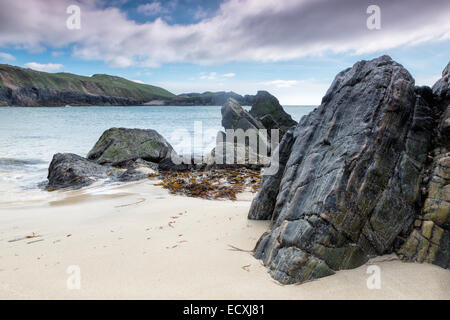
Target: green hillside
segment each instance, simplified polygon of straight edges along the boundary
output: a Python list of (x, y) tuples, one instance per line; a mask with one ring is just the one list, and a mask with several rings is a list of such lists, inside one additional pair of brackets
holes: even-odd
[(30, 88), (32, 87), (44, 89), (52, 89), (60, 91), (72, 91), (82, 93), (115, 97), (123, 97), (144, 100), (162, 99), (165, 100), (176, 96), (165, 89), (155, 86), (137, 83), (120, 77), (102, 74), (98, 74), (88, 77), (67, 73), (49, 73), (32, 70), (4, 64), (0, 64), (0, 87), (5, 86), (13, 89), (20, 88)]

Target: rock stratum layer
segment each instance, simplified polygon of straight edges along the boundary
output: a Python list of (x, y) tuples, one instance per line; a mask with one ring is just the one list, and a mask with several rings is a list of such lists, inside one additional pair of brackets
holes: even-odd
[[(446, 107), (448, 78), (432, 90), (427, 87), (415, 87), (415, 81), (407, 70), (386, 55), (370, 61), (362, 61), (337, 75), (318, 108), (301, 119), (300, 123), (286, 134), (280, 144), (280, 169), (276, 175), (266, 176), (259, 192), (253, 201), (249, 214), (250, 219), (273, 219), (272, 228), (261, 237), (255, 249), (255, 256), (263, 261), (275, 279), (286, 284), (300, 282), (333, 274), (336, 270), (354, 268), (366, 262), (371, 257), (396, 251), (406, 259), (424, 261), (417, 253), (416, 238), (427, 239), (436, 254), (425, 255), (429, 261), (448, 268), (448, 211), (449, 191), (446, 184), (448, 180), (448, 162), (447, 158), (448, 140), (443, 139), (438, 124)], [(430, 222), (426, 222), (415, 228), (415, 221), (427, 219), (433, 223), (430, 234)], [(432, 157), (429, 153), (437, 145), (439, 156)], [(432, 172), (430, 183), (426, 180), (428, 172)]]

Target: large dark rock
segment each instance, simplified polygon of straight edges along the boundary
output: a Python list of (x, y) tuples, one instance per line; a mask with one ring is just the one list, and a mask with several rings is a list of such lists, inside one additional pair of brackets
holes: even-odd
[(87, 158), (101, 164), (110, 164), (115, 165), (132, 160), (141, 159), (152, 162), (158, 163), (164, 159), (169, 158), (174, 151), (171, 145), (157, 131), (153, 130), (118, 128), (112, 128), (105, 131), (92, 149), (88, 154)]
[(398, 251), (399, 254), (403, 259), (412, 261), (433, 263), (444, 268), (450, 268), (450, 152), (450, 89), (449, 85), (450, 67), (450, 62), (442, 73), (442, 77), (433, 87), (434, 98), (438, 106), (437, 113), (441, 117), (437, 117), (435, 125), (435, 133), (433, 137), (433, 149), (428, 157), (432, 160), (426, 169), (426, 175), (424, 182), (423, 192), (425, 199), (422, 211), (416, 218), (413, 229), (406, 242)]
[[(241, 167), (252, 169), (260, 169), (269, 164), (268, 149), (264, 141), (263, 146), (251, 146), (245, 141), (237, 141), (231, 142), (229, 139), (227, 142), (227, 135), (223, 132), (219, 131), (217, 135), (216, 146), (205, 158), (206, 165), (205, 170), (216, 169), (221, 169)], [(262, 153), (262, 147), (266, 148), (266, 153)]]
[[(222, 168), (237, 165), (241, 165), (253, 167), (261, 167), (267, 165), (267, 157), (271, 152), (271, 138), (277, 139), (275, 135), (272, 138), (271, 129), (280, 129), (278, 137), (282, 138), (286, 131), (296, 123), (283, 109), (275, 97), (265, 91), (258, 91), (257, 96), (246, 96), (246, 100), (251, 100), (252, 104), (252, 109), (248, 112), (234, 99), (230, 98), (224, 105), (221, 110), (222, 116), (222, 125), (227, 130), (226, 134), (219, 133), (223, 138), (209, 156), (208, 161), (208, 167)], [(247, 135), (246, 140), (233, 142), (238, 129), (242, 129), (246, 133), (253, 134), (254, 138), (259, 141), (250, 146), (250, 135)], [(237, 154), (242, 154), (246, 161), (238, 161), (239, 164), (232, 161), (228, 158), (237, 159)], [(229, 150), (234, 152), (234, 157), (227, 157), (226, 150), (228, 146)], [(232, 137), (230, 135), (229, 128), (235, 130)], [(223, 150), (222, 155), (218, 156), (217, 150)], [(258, 130), (263, 129), (266, 134), (261, 134)], [(258, 159), (257, 163), (251, 160), (256, 157)], [(255, 132), (251, 133), (249, 129), (255, 130)]]
[(256, 119), (245, 110), (242, 107), (235, 99), (229, 98), (226, 102), (221, 109), (222, 119), (222, 126), (226, 129), (243, 129), (244, 131), (250, 129), (265, 129), (264, 125), (260, 121)]
[(118, 175), (119, 171), (113, 167), (103, 166), (75, 154), (67, 153), (62, 154), (58, 153), (54, 155), (49, 167), (48, 174), (48, 183), (46, 187), (47, 190), (54, 190), (67, 188), (78, 189), (89, 185), (100, 179), (106, 179), (110, 177)]
[(48, 182), (46, 189), (53, 190), (68, 188), (76, 189), (87, 186), (102, 179), (106, 182), (127, 182), (145, 179), (157, 173), (160, 163), (170, 160), (173, 150), (169, 143), (158, 133), (154, 130), (112, 128), (105, 131), (88, 155), (88, 159), (71, 153), (55, 154), (49, 167)]
[(53, 157), (48, 170), (48, 182), (44, 189), (50, 190), (69, 189), (79, 189), (90, 185), (101, 180), (106, 183), (113, 182), (128, 182), (146, 179), (152, 174), (157, 173), (158, 165), (141, 159), (121, 163), (119, 167), (114, 167), (107, 164), (101, 165), (91, 160), (89, 160), (78, 155), (69, 153), (56, 153)]
[(276, 201), (280, 184), (291, 150), (293, 144), (295, 140), (294, 137), (294, 128), (291, 128), (283, 137), (276, 151), (280, 155), (278, 163), (278, 171), (273, 175), (267, 175), (263, 177), (263, 182), (262, 187), (265, 192), (259, 192), (255, 197), (251, 205), (249, 216), (250, 219), (257, 220), (268, 220), (272, 218), (272, 215)]
[[(297, 124), (297, 122), (293, 120), (289, 114), (287, 114), (279, 103), (278, 99), (266, 91), (258, 91), (257, 95), (246, 98), (247, 100), (251, 100), (252, 106), (249, 112), (242, 108), (239, 102), (233, 98), (229, 98), (223, 106), (221, 110), (222, 116), (222, 126), (226, 129), (241, 129), (245, 130), (250, 129), (280, 129), (280, 136), (281, 138), (288, 129)], [(270, 136), (270, 131), (268, 133)]]
[(286, 113), (280, 104), (277, 98), (272, 95), (266, 91), (258, 91), (256, 96), (254, 96), (252, 103), (252, 107), (249, 113), (263, 124), (266, 129), (280, 129), (281, 133), (280, 138), (288, 129), (297, 124), (297, 122), (292, 119), (290, 115)]
[(338, 74), (324, 97), (320, 106), (307, 116), (303, 117), (293, 132), (280, 146), (281, 154), (280, 172), (266, 178), (249, 212), (249, 219), (273, 219), (273, 224), (270, 231), (262, 236), (255, 249), (255, 256), (263, 261), (274, 278), (283, 283), (292, 283), (329, 275), (336, 270), (356, 267), (364, 263), (369, 257), (393, 252), (410, 232), (415, 218), (420, 213), (422, 201), (420, 187), (434, 128), (434, 114), (425, 94), (418, 94), (414, 85), (414, 80), (407, 70), (386, 55), (370, 61), (362, 61)]

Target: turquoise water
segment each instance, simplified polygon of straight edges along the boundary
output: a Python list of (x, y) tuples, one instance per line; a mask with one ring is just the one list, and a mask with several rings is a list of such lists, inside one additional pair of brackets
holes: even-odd
[[(16, 183), (25, 188), (34, 188), (39, 183), (46, 179), (48, 165), (55, 153), (70, 152), (85, 156), (93, 146), (104, 131), (112, 127), (155, 129), (169, 141), (177, 152), (186, 153), (186, 142), (179, 138), (181, 133), (194, 133), (194, 122), (201, 123), (203, 134), (202, 143), (198, 143), (193, 152), (207, 154), (213, 145), (217, 131), (222, 130), (220, 106), (139, 106), (137, 107), (90, 107), (28, 108), (0, 107), (0, 177), (5, 180)], [(284, 106), (285, 110), (297, 121), (316, 107), (314, 106)]]

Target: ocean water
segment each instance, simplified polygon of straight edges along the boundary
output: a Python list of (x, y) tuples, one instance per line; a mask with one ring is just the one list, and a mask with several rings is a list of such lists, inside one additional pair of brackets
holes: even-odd
[[(178, 153), (182, 154), (187, 152), (186, 135), (193, 135), (195, 127), (201, 126), (203, 137), (202, 141), (195, 144), (190, 151), (199, 154), (208, 154), (214, 144), (217, 131), (222, 130), (220, 106), (142, 106), (128, 107), (89, 107), (31, 108), (0, 107), (0, 179), (23, 189), (30, 189), (37, 188), (38, 184), (46, 180), (48, 166), (54, 154), (68, 152), (86, 156), (103, 132), (112, 127), (118, 127), (152, 129), (156, 130), (165, 137)], [(284, 108), (296, 121), (313, 110), (316, 106), (285, 106)]]

